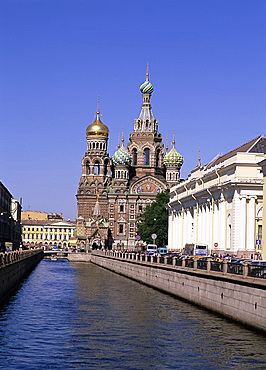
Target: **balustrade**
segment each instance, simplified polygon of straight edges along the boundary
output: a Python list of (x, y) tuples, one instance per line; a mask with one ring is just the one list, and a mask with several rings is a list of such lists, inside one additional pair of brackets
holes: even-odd
[[(192, 259), (186, 258), (180, 259), (176, 257), (161, 256), (135, 253), (126, 253), (115, 251), (105, 251), (103, 254), (107, 256), (111, 256), (130, 260), (136, 262), (143, 262), (151, 264), (156, 264), (169, 265), (175, 268), (186, 268), (196, 270), (203, 270), (207, 273), (215, 273), (240, 275), (245, 278), (247, 277), (262, 278), (266, 279), (266, 266), (257, 264), (258, 265), (253, 265), (246, 263), (233, 263), (226, 260), (221, 261), (215, 261), (210, 258), (202, 259)], [(20, 252), (13, 252), (12, 257), (7, 254), (0, 254), (0, 266), (4, 265), (21, 258)]]
[(0, 268), (1, 268), (16, 262), (32, 256), (40, 252), (43, 249), (33, 249), (35, 250), (19, 251), (13, 251), (5, 253), (0, 253)]

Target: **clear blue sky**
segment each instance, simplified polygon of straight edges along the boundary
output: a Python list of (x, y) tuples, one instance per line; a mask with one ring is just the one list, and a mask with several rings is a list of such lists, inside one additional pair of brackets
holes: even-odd
[(76, 219), (76, 193), (81, 173), (81, 160), (86, 150), (86, 127), (93, 121), (99, 94), (102, 120), (110, 129), (108, 152), (112, 156), (116, 148), (118, 134), (124, 126), (126, 143), (133, 128), (133, 120), (138, 117), (142, 102), (139, 86), (145, 79), (147, 60), (150, 66), (150, 80), (155, 88), (151, 102), (164, 142), (167, 134), (171, 143), (173, 128), (176, 132), (176, 148), (184, 156), (184, 164), (181, 170), (181, 177), (185, 179), (197, 163), (199, 146), (201, 148), (202, 164), (208, 163), (219, 152), (225, 153), (265, 132), (266, 110), (266, 0), (160, 0), (0, 0), (0, 7), (0, 178), (16, 199), (23, 198), (23, 209), (53, 212), (63, 212), (65, 218)]

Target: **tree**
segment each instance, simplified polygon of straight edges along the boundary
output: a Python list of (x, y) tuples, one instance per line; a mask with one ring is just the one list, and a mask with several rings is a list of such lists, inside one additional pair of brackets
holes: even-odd
[(156, 245), (161, 246), (168, 244), (168, 212), (165, 207), (169, 200), (169, 190), (167, 190), (163, 193), (158, 193), (156, 197), (156, 201), (151, 204), (151, 205), (146, 207), (145, 211), (139, 216), (137, 224), (138, 234), (141, 238), (141, 239), (149, 244), (153, 242), (151, 234), (157, 234)]

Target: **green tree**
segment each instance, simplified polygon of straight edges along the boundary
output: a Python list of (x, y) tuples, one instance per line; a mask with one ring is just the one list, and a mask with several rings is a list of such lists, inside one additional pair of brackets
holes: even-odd
[(159, 246), (167, 245), (168, 241), (168, 212), (165, 207), (169, 200), (169, 190), (167, 190), (163, 193), (158, 193), (156, 197), (156, 201), (151, 204), (151, 205), (146, 207), (145, 211), (139, 216), (137, 224), (138, 234), (141, 238), (141, 239), (149, 244), (153, 242), (151, 235), (156, 234), (157, 235), (156, 244)]

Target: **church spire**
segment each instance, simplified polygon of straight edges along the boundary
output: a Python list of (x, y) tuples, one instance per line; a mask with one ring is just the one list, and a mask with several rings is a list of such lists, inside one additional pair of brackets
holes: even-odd
[(146, 75), (146, 79), (144, 83), (140, 86), (140, 90), (143, 96), (143, 102), (140, 114), (138, 118), (134, 120), (134, 131), (143, 132), (150, 132), (157, 133), (158, 131), (158, 121), (154, 118), (151, 105), (150, 102), (151, 94), (152, 94), (154, 90), (152, 85), (149, 80), (149, 64), (147, 63)]
[(175, 148), (175, 128), (173, 131), (173, 136), (172, 147)]
[(146, 76), (146, 81), (149, 81), (149, 63), (147, 62)]
[(201, 167), (201, 151), (199, 147), (199, 154), (197, 167)]

